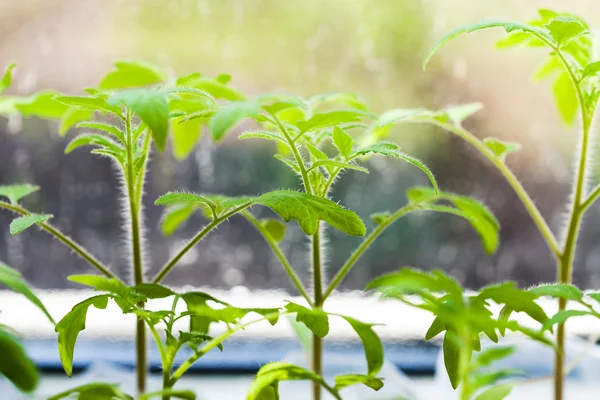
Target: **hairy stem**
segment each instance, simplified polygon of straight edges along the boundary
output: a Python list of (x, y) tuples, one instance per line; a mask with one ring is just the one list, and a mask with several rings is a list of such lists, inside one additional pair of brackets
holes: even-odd
[(383, 231), (397, 220), (402, 217), (411, 212), (420, 209), (419, 204), (410, 204), (397, 211), (379, 225), (368, 235), (351, 255), (331, 281), (323, 295), (322, 299), (323, 303), (339, 285), (343, 280), (358, 260)]
[[(36, 224), (41, 228), (53, 236), (69, 248), (101, 273), (107, 277), (115, 279), (119, 279), (113, 272), (109, 270), (107, 266), (106, 266), (91, 254), (82, 246), (50, 224), (44, 222)], [(0, 200), (0, 207), (11, 211), (17, 214), (25, 216), (32, 214), (25, 209), (17, 205), (13, 205)]]
[(288, 131), (284, 125), (277, 116), (271, 115), (273, 119), (276, 123), (279, 129), (286, 139), (291, 150), (297, 163), (301, 173), (302, 179), (306, 193), (313, 194), (309, 179), (307, 170), (303, 160), (296, 145), (294, 141), (291, 137)]
[[(321, 243), (321, 237), (320, 227), (318, 227), (316, 232), (312, 237), (312, 260), (314, 307), (322, 307), (323, 303), (322, 280)], [(316, 375), (321, 376), (322, 374), (322, 363), (323, 343), (320, 337), (313, 333), (312, 350), (312, 370)], [(313, 382), (313, 400), (321, 400), (321, 385), (317, 382)]]
[(281, 263), (296, 289), (309, 304), (313, 307), (313, 303), (296, 272), (295, 272), (287, 258), (283, 253), (277, 242), (272, 238), (256, 218), (250, 213), (244, 210), (243, 214), (250, 223), (258, 230), (269, 245)]
[[(127, 169), (125, 174), (127, 187), (127, 194), (129, 203), (130, 219), (131, 249), (133, 268), (133, 280), (135, 285), (143, 284), (144, 274), (142, 256), (140, 213), (141, 194), (136, 191), (137, 181), (134, 168), (134, 152), (135, 144), (132, 126), (132, 113), (127, 109), (126, 120), (127, 150)], [(146, 339), (146, 325), (142, 318), (138, 318), (136, 326), (136, 379), (138, 395), (143, 394), (146, 388), (147, 362)], [(145, 174), (145, 169), (139, 173)], [(143, 182), (143, 176), (139, 181)]]

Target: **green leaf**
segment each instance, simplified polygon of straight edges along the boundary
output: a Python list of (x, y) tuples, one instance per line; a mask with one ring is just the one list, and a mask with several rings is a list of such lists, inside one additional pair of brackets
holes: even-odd
[(439, 271), (435, 271), (428, 273), (412, 268), (402, 268), (399, 272), (382, 275), (369, 283), (365, 289), (366, 290), (376, 289), (388, 295), (396, 296), (410, 294), (417, 294), (422, 291), (431, 292), (446, 292), (455, 296), (462, 297), (462, 290), (458, 284), (454, 279), (445, 276)]
[(573, 317), (586, 316), (594, 316), (595, 314), (589, 311), (575, 310), (563, 310), (558, 312), (550, 318), (543, 322), (543, 329), (547, 330), (551, 329), (553, 325), (558, 324), (563, 324), (569, 319)]
[(169, 107), (164, 93), (156, 90), (148, 89), (133, 89), (117, 93), (109, 98), (109, 104), (114, 105), (124, 105), (140, 118), (148, 127), (151, 130), (154, 141), (158, 150), (163, 151), (166, 146), (169, 127)]
[(143, 62), (135, 61), (120, 61), (115, 64), (115, 69), (107, 74), (101, 81), (98, 86), (101, 89), (119, 89), (145, 86), (159, 83), (165, 81), (167, 78), (165, 71), (161, 68), (155, 65)]
[(365, 118), (373, 118), (374, 116), (370, 113), (360, 110), (338, 110), (322, 113), (316, 113), (307, 121), (299, 122), (297, 125), (301, 132), (306, 132), (341, 124), (360, 121)]
[(545, 26), (558, 45), (561, 45), (576, 37), (588, 32), (587, 28), (582, 23), (579, 19), (568, 16), (561, 16), (554, 18), (547, 24)]
[(597, 76), (600, 72), (600, 61), (596, 61), (586, 65), (583, 71), (581, 76), (581, 80), (591, 76)]
[(544, 311), (535, 301), (538, 296), (530, 292), (518, 289), (514, 282), (507, 282), (488, 286), (482, 289), (477, 297), (482, 300), (490, 299), (499, 304), (503, 304), (515, 311), (525, 313), (535, 320), (543, 324), (548, 318)]
[(202, 314), (205, 311), (216, 311), (207, 305), (207, 301), (212, 301), (226, 307), (230, 307), (230, 305), (211, 296), (203, 292), (189, 292), (181, 295), (181, 297), (185, 302), (190, 313), (190, 332), (207, 334), (211, 323), (216, 321), (215, 319)]
[(291, 364), (280, 362), (274, 362), (265, 365), (259, 370), (255, 379), (251, 386), (247, 395), (246, 400), (280, 400), (277, 391), (279, 381), (294, 380), (309, 380), (318, 383), (326, 389), (337, 400), (342, 400), (336, 390), (328, 386), (323, 378), (305, 369)]
[(70, 107), (74, 107), (81, 110), (94, 111), (109, 113), (120, 115), (121, 111), (119, 107), (115, 107), (110, 105), (105, 99), (96, 97), (65, 96), (56, 96), (54, 99), (60, 103), (64, 104)]
[(38, 385), (40, 378), (40, 374), (34, 361), (30, 359), (22, 345), (16, 337), (0, 328), (0, 354), (3, 354), (0, 358), (0, 375), (4, 376), (18, 388), (22, 392), (30, 393), (34, 391)]
[(325, 153), (319, 149), (308, 142), (306, 142), (305, 145), (309, 152), (313, 161), (320, 161), (327, 160), (329, 159), (326, 153)]
[(318, 337), (323, 338), (329, 333), (329, 321), (327, 313), (326, 313), (320, 309), (310, 309), (294, 303), (290, 302), (284, 307), (289, 311), (297, 314), (296, 321), (303, 323)]
[(39, 190), (39, 186), (32, 185), (28, 184), (16, 184), (14, 185), (6, 185), (0, 186), (0, 196), (8, 198), (12, 205), (17, 205), (20, 199), (38, 191)]
[(346, 387), (357, 384), (363, 384), (368, 387), (376, 391), (380, 390), (384, 386), (383, 382), (381, 378), (377, 378), (370, 375), (350, 374), (343, 375), (339, 375), (335, 377), (335, 389), (339, 391), (340, 390)]
[(386, 156), (398, 157), (398, 155), (400, 152), (400, 148), (397, 144), (388, 142), (379, 142), (366, 147), (359, 150), (354, 153), (350, 158), (372, 154), (376, 154)]
[(203, 121), (199, 119), (181, 120), (183, 119), (174, 119), (171, 121), (171, 125), (173, 148), (173, 153), (176, 159), (183, 160), (187, 158), (194, 149), (202, 133)]
[(283, 145), (288, 146), (286, 139), (277, 133), (268, 131), (245, 131), (239, 135), (238, 139), (242, 140), (246, 139), (257, 138), (268, 140), (275, 141)]
[(261, 225), (269, 235), (276, 242), (281, 242), (285, 235), (286, 229), (286, 225), (279, 220), (275, 219), (264, 219), (260, 221)]
[(62, 116), (59, 131), (59, 136), (64, 136), (69, 130), (82, 121), (90, 119), (93, 115), (93, 111), (88, 110), (84, 110), (76, 108), (69, 108)]
[(54, 216), (50, 214), (35, 214), (33, 213), (28, 215), (16, 218), (11, 222), (10, 227), (10, 233), (15, 236), (21, 233), (32, 226), (38, 223), (42, 223), (47, 221)]
[(264, 94), (257, 97), (257, 100), (261, 103), (261, 108), (268, 113), (273, 115), (277, 115), (282, 112), (290, 109), (299, 110), (303, 113), (303, 110), (307, 108), (307, 104), (301, 99), (296, 97), (286, 95), (274, 94)]
[(124, 151), (123, 147), (119, 145), (110, 139), (98, 134), (83, 134), (76, 137), (70, 141), (65, 150), (65, 154), (68, 154), (77, 149), (84, 146), (97, 146), (103, 149), (108, 150), (118, 155), (124, 155)]
[(179, 79), (178, 78), (177, 84), (193, 87), (197, 89), (205, 91), (215, 98), (219, 99), (223, 99), (231, 101), (236, 101), (245, 100), (246, 96), (242, 93), (228, 85), (213, 78), (202, 77), (193, 74)]
[(280, 154), (275, 154), (273, 157), (278, 160), (285, 164), (287, 166), (294, 172), (300, 175), (301, 173), (300, 168), (296, 162)]
[(336, 125), (333, 130), (333, 134), (332, 137), (333, 141), (341, 156), (345, 158), (349, 157), (353, 147), (354, 141), (351, 136), (346, 133)]
[(260, 105), (255, 101), (235, 101), (224, 106), (214, 115), (209, 124), (209, 128), (215, 141), (221, 140), (229, 130), (236, 126), (239, 122), (246, 118), (257, 118), (260, 114)]
[(1, 94), (5, 91), (11, 86), (12, 82), (12, 73), (17, 64), (13, 63), (10, 63), (6, 68), (1, 78), (0, 79), (0, 94)]
[(314, 107), (316, 107), (322, 104), (329, 104), (345, 106), (364, 111), (368, 111), (368, 107), (364, 101), (357, 94), (349, 92), (342, 92), (338, 93), (329, 93), (317, 95), (313, 96), (309, 101)]
[(451, 331), (447, 331), (444, 338), (443, 347), (444, 364), (453, 389), (457, 388), (461, 380), (460, 371), (460, 351), (461, 349), (458, 337)]
[(55, 98), (59, 93), (52, 91), (41, 91), (31, 96), (18, 100), (14, 105), (17, 111), (26, 116), (33, 116), (50, 119), (60, 119), (69, 108), (69, 107), (55, 100)]
[(518, 31), (522, 31), (545, 37), (548, 37), (544, 32), (537, 28), (515, 22), (496, 20), (487, 20), (459, 27), (453, 30), (442, 38), (433, 46), (423, 63), (423, 69), (425, 69), (430, 60), (437, 51), (444, 45), (451, 40), (461, 35), (473, 32), (479, 30), (497, 27), (503, 27), (507, 33)]
[(194, 212), (196, 208), (192, 205), (181, 204), (166, 208), (165, 212), (162, 217), (160, 222), (162, 231), (165, 236), (171, 236), (179, 226), (189, 219)]
[(568, 284), (545, 284), (529, 289), (529, 292), (533, 293), (537, 296), (548, 296), (581, 302), (583, 298), (583, 293), (576, 287), (572, 285)]
[(34, 294), (26, 282), (21, 277), (20, 273), (16, 270), (11, 268), (0, 261), (0, 284), (11, 290), (24, 295), (27, 299), (41, 310), (47, 317), (52, 324), (56, 324), (54, 320), (39, 298)]
[(109, 124), (90, 121), (82, 122), (77, 124), (77, 128), (87, 128), (99, 130), (107, 133), (113, 136), (119, 140), (125, 146), (127, 141), (125, 136), (126, 136), (125, 132), (121, 130), (121, 129), (114, 125)]
[(143, 283), (135, 286), (134, 290), (138, 293), (149, 299), (153, 299), (164, 298), (177, 294), (169, 288), (159, 284), (153, 283)]
[(384, 363), (384, 352), (381, 340), (372, 328), (373, 324), (367, 324), (346, 316), (342, 316), (352, 327), (362, 341), (368, 366), (368, 375), (373, 376), (379, 373)]
[(164, 398), (165, 395), (174, 398), (185, 400), (196, 400), (196, 395), (193, 391), (189, 390), (184, 390), (166, 389), (160, 391), (144, 394), (139, 397), (139, 400), (146, 400), (151, 399), (156, 397), (160, 397)]
[(556, 80), (553, 87), (553, 91), (557, 107), (564, 122), (568, 125), (572, 125), (575, 120), (576, 115), (579, 105), (576, 92), (568, 74), (569, 73), (563, 72)]
[(132, 400), (134, 399), (120, 390), (118, 384), (113, 384), (96, 382), (94, 383), (88, 383), (53, 396), (49, 397), (48, 400), (58, 400), (68, 398), (73, 398), (73, 394), (77, 394), (77, 400)]
[(55, 330), (58, 334), (58, 349), (62, 364), (67, 375), (71, 378), (75, 343), (80, 332), (84, 330), (88, 308), (93, 306), (99, 309), (106, 309), (109, 297), (106, 295), (100, 295), (85, 300), (75, 305), (71, 311), (61, 319), (56, 326)]
[(438, 316), (436, 316), (431, 325), (426, 333), (425, 338), (426, 341), (433, 339), (433, 338), (447, 329), (445, 322)]
[(332, 160), (321, 160), (313, 163), (307, 171), (311, 171), (317, 168), (321, 167), (325, 167), (329, 171), (335, 168), (346, 169), (350, 169), (360, 171), (360, 172), (369, 173), (368, 169), (357, 165), (345, 162), (340, 162)]
[(370, 215), (371, 220), (376, 224), (379, 225), (388, 220), (392, 213), (388, 212), (378, 212), (380, 213), (375, 213)]
[(485, 138), (483, 141), (486, 146), (498, 157), (504, 160), (508, 154), (519, 151), (521, 147), (520, 143), (511, 142), (507, 142), (500, 140), (496, 138)]
[(155, 204), (162, 205), (189, 204), (206, 205), (216, 209), (218, 207), (217, 211), (225, 213), (230, 211), (235, 207), (240, 207), (239, 211), (254, 204), (261, 204), (270, 208), (277, 213), (287, 222), (295, 218), (306, 234), (313, 235), (316, 231), (320, 221), (324, 221), (340, 231), (353, 236), (363, 236), (366, 231), (364, 224), (356, 214), (327, 199), (299, 192), (287, 190), (268, 192), (256, 198), (247, 197), (237, 198), (230, 198), (219, 196), (172, 192), (166, 194), (157, 199)]
[(486, 390), (477, 396), (474, 400), (502, 400), (506, 398), (510, 393), (512, 389), (511, 385), (505, 384), (501, 384), (503, 385), (498, 385), (490, 388)]
[(509, 346), (496, 346), (494, 347), (490, 347), (482, 351), (477, 357), (477, 364), (480, 366), (489, 366), (494, 362), (505, 358), (509, 356), (515, 352), (515, 347)]
[[(436, 193), (434, 189), (418, 187), (407, 190), (407, 196), (410, 202), (422, 205), (424, 209), (429, 209), (434, 211), (451, 213), (462, 217), (469, 221), (480, 237), (483, 243), (484, 250), (489, 254), (493, 254), (496, 250), (499, 244), (499, 232), (500, 226), (497, 220), (488, 208), (474, 199), (467, 197), (445, 192)], [(453, 204), (456, 209), (436, 204), (439, 200), (444, 200)]]
[(480, 103), (469, 103), (444, 109), (443, 112), (455, 125), (460, 125), (463, 121), (481, 110), (484, 106)]

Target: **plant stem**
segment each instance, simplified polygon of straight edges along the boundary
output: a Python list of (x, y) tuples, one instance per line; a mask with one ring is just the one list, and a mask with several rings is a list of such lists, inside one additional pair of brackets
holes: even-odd
[[(56, 238), (96, 269), (108, 278), (119, 279), (112, 271), (90, 253), (82, 246), (50, 224), (44, 222), (37, 225)], [(3, 208), (24, 216), (30, 215), (31, 213), (25, 209), (17, 205), (13, 205), (0, 200), (0, 208)]]
[[(322, 307), (323, 303), (322, 282), (321, 244), (321, 235), (320, 228), (318, 225), (316, 233), (312, 237), (312, 268), (313, 276), (314, 306), (316, 307)], [(316, 375), (321, 376), (322, 374), (322, 363), (323, 343), (320, 337), (313, 333), (312, 352), (312, 370)], [(321, 400), (321, 385), (317, 382), (313, 382), (313, 400)]]
[[(127, 169), (125, 174), (127, 187), (127, 194), (129, 203), (131, 236), (131, 248), (133, 267), (133, 280), (135, 285), (143, 284), (144, 276), (142, 257), (141, 232), (140, 217), (140, 208), (137, 200), (142, 198), (136, 191), (137, 181), (134, 168), (134, 152), (135, 143), (131, 121), (132, 117), (131, 111), (127, 109), (126, 120), (127, 150)], [(136, 378), (138, 395), (144, 394), (146, 387), (147, 362), (146, 341), (146, 328), (144, 320), (138, 317), (136, 328)], [(143, 177), (138, 181), (143, 182)], [(145, 174), (145, 168), (141, 173)]]
[(262, 235), (280, 261), (286, 272), (297, 290), (302, 296), (312, 307), (314, 305), (311, 299), (298, 276), (292, 267), (287, 258), (283, 253), (277, 242), (269, 235), (261, 225), (260, 223), (251, 213), (244, 211), (242, 213), (247, 219)]
[(420, 209), (419, 204), (410, 204), (398, 210), (387, 219), (380, 224), (365, 238), (340, 269), (331, 281), (322, 297), (323, 303), (339, 285), (343, 280), (358, 260), (370, 246), (384, 230), (401, 217), (413, 211)]
[(302, 179), (306, 193), (313, 194), (309, 179), (307, 170), (303, 160), (294, 141), (291, 137), (288, 131), (284, 125), (277, 116), (271, 115), (273, 119), (276, 123), (279, 129), (286, 139), (291, 150), (297, 163), (301, 173)]

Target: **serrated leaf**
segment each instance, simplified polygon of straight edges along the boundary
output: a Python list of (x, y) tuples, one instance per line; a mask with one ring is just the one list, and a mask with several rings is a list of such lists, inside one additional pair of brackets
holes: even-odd
[(296, 313), (296, 321), (300, 322), (307, 326), (317, 337), (324, 338), (329, 332), (329, 318), (327, 314), (320, 309), (310, 309), (294, 303), (290, 302), (285, 307), (289, 312)]
[(557, 72), (562, 70), (562, 64), (560, 60), (557, 56), (553, 56), (551, 55), (538, 67), (533, 76), (534, 82), (539, 82)]
[(246, 400), (279, 400), (278, 389), (278, 384), (280, 381), (295, 380), (309, 380), (318, 383), (331, 393), (336, 400), (342, 400), (336, 390), (328, 386), (326, 382), (319, 376), (312, 372), (300, 367), (291, 364), (280, 362), (275, 362), (264, 365), (260, 368), (254, 381), (251, 386), (247, 395)]
[(490, 347), (482, 351), (477, 357), (476, 361), (479, 366), (489, 366), (494, 362), (505, 358), (509, 356), (515, 352), (515, 347), (507, 346), (493, 346), (495, 347)]
[(357, 384), (363, 384), (368, 387), (376, 391), (380, 390), (384, 385), (383, 380), (370, 375), (350, 374), (346, 374), (342, 375), (335, 376), (335, 389), (339, 391), (340, 390), (346, 387)]
[(346, 92), (341, 92), (337, 93), (329, 93), (316, 95), (312, 97), (309, 101), (314, 107), (316, 107), (322, 104), (327, 103), (335, 105), (340, 105), (345, 106), (364, 111), (368, 111), (368, 107), (364, 101), (356, 93)]
[(166, 73), (158, 66), (149, 63), (137, 61), (121, 61), (115, 63), (115, 70), (109, 72), (101, 81), (98, 86), (101, 89), (120, 89), (145, 86), (159, 83), (165, 81), (167, 77)]
[(288, 146), (286, 139), (282, 137), (282, 136), (275, 132), (265, 131), (245, 131), (239, 135), (238, 139), (242, 140), (256, 138), (268, 140), (275, 141), (283, 145)]
[(297, 125), (301, 132), (306, 132), (346, 123), (357, 122), (365, 118), (373, 118), (374, 116), (370, 113), (360, 110), (337, 110), (333, 111), (320, 113), (316, 113), (307, 121), (299, 122)]
[(568, 74), (564, 71), (556, 80), (553, 87), (553, 91), (556, 104), (563, 121), (568, 125), (572, 125), (574, 121), (579, 105), (576, 92)]
[(92, 287), (96, 290), (110, 293), (115, 295), (114, 299), (124, 313), (130, 312), (138, 302), (142, 302), (146, 301), (146, 297), (129, 287), (119, 280), (115, 278), (109, 278), (97, 275), (70, 275), (67, 279), (73, 282)]
[[(287, 110), (294, 109), (299, 110), (303, 110), (307, 108), (307, 104), (301, 99), (293, 96), (277, 94), (264, 94), (257, 97), (257, 101), (259, 101), (262, 109), (263, 109), (268, 113), (273, 115), (277, 115)], [(300, 112), (303, 114), (303, 111)]]
[(537, 299), (537, 295), (517, 288), (513, 282), (509, 282), (507, 283), (497, 284), (488, 286), (482, 289), (478, 296), (479, 299), (484, 300), (490, 299), (499, 304), (503, 304), (515, 311), (525, 313), (535, 320), (543, 324), (548, 318), (544, 310), (534, 301)]
[(558, 45), (561, 45), (574, 38), (582, 34), (587, 33), (587, 30), (580, 20), (576, 18), (567, 16), (559, 16), (549, 21), (545, 26)]
[(109, 295), (100, 295), (85, 300), (74, 306), (72, 310), (59, 321), (54, 330), (58, 333), (58, 349), (61, 361), (67, 376), (72, 377), (72, 369), (75, 343), (80, 332), (85, 329), (86, 318), (89, 307), (93, 306), (99, 309), (105, 309), (108, 303)]
[[(429, 209), (434, 211), (451, 213), (462, 217), (469, 221), (480, 237), (482, 241), (484, 249), (488, 254), (493, 254), (496, 250), (499, 244), (499, 232), (500, 226), (497, 220), (487, 207), (474, 199), (467, 197), (445, 192), (436, 193), (434, 189), (418, 187), (407, 190), (407, 196), (410, 203), (417, 203), (425, 209)], [(449, 201), (456, 209), (435, 204), (441, 200)]]
[(500, 312), (498, 316), (498, 320), (499, 324), (498, 329), (501, 335), (505, 337), (506, 327), (506, 326), (513, 311), (509, 306), (505, 305), (504, 305)]
[(352, 155), (352, 158), (360, 156), (364, 156), (370, 154), (376, 154), (386, 156), (391, 156), (396, 157), (400, 152), (400, 146), (394, 143), (384, 142), (379, 142), (358, 150)]
[(341, 162), (332, 160), (321, 160), (313, 163), (308, 171), (310, 171), (320, 167), (326, 167), (329, 172), (334, 168), (346, 169), (350, 169), (355, 170), (366, 173), (369, 173), (369, 170), (363, 167), (353, 164), (345, 162)]
[(285, 164), (287, 166), (294, 172), (298, 174), (300, 174), (301, 173), (300, 168), (296, 162), (280, 154), (275, 154), (273, 157), (278, 160)]
[(50, 214), (35, 214), (33, 213), (28, 215), (16, 218), (10, 224), (9, 230), (11, 234), (15, 236), (21, 233), (35, 224), (45, 222), (54, 217)]
[(34, 391), (38, 385), (40, 378), (40, 374), (34, 361), (29, 358), (23, 346), (16, 337), (0, 328), (0, 354), (3, 354), (0, 358), (0, 375), (5, 377), (22, 392), (30, 393)]
[(155, 204), (160, 205), (191, 204), (206, 204), (225, 212), (229, 211), (235, 207), (240, 207), (239, 211), (254, 204), (261, 204), (270, 208), (278, 214), (287, 222), (295, 218), (306, 234), (313, 235), (316, 231), (320, 221), (325, 221), (333, 227), (347, 234), (354, 236), (363, 236), (366, 231), (364, 224), (355, 213), (340, 206), (330, 200), (304, 193), (287, 190), (270, 192), (254, 198), (249, 197), (231, 198), (220, 196), (173, 192), (165, 194), (156, 200)]
[(1, 94), (5, 91), (11, 86), (12, 82), (12, 73), (16, 65), (15, 63), (11, 63), (6, 67), (2, 76), (0, 79), (0, 94)]
[(600, 72), (600, 61), (596, 61), (586, 65), (582, 73), (581, 78), (582, 80), (588, 77), (593, 76), (597, 76)]
[(483, 392), (476, 397), (475, 400), (502, 400), (506, 398), (510, 393), (512, 389), (511, 385), (505, 384), (495, 386), (488, 389)]
[(160, 222), (162, 231), (165, 236), (171, 236), (179, 226), (188, 220), (194, 212), (196, 208), (192, 205), (183, 204), (179, 204), (171, 207), (167, 207), (162, 217)]
[(285, 235), (286, 229), (286, 225), (279, 220), (275, 219), (264, 219), (260, 221), (261, 225), (269, 235), (276, 242), (281, 242)]
[(156, 90), (148, 89), (132, 89), (117, 93), (109, 98), (109, 104), (114, 105), (123, 105), (127, 107), (143, 121), (150, 130), (157, 148), (159, 151), (163, 151), (166, 146), (169, 127), (169, 107), (164, 93)]
[(72, 128), (80, 122), (90, 119), (93, 115), (93, 111), (74, 108), (69, 108), (62, 116), (61, 121), (59, 129), (59, 135), (64, 136)]
[(461, 349), (459, 343), (459, 338), (451, 331), (447, 331), (445, 335), (442, 348), (443, 350), (444, 362), (445, 368), (453, 389), (457, 388), (461, 380), (460, 371), (461, 370), (460, 363), (460, 353)]
[(53, 396), (49, 397), (48, 400), (58, 400), (68, 398), (73, 398), (73, 394), (77, 394), (77, 400), (133, 400), (133, 398), (120, 390), (118, 384), (113, 384), (96, 382), (94, 383), (88, 383)]
[(8, 198), (11, 204), (17, 205), (20, 199), (38, 191), (39, 190), (39, 186), (28, 184), (17, 184), (13, 185), (4, 185), (0, 186), (0, 196)]
[(439, 317), (435, 317), (435, 318), (427, 331), (425, 336), (425, 340), (428, 341), (432, 339), (436, 336), (441, 333), (447, 329), (445, 322)]
[(175, 295), (175, 292), (169, 288), (159, 284), (153, 283), (143, 283), (135, 286), (134, 288), (135, 292), (140, 294), (149, 299), (153, 299), (164, 298)]
[(547, 36), (543, 31), (535, 27), (511, 21), (493, 20), (487, 20), (459, 27), (453, 30), (438, 41), (432, 48), (423, 62), (423, 68), (425, 69), (430, 60), (437, 51), (444, 45), (451, 40), (459, 36), (479, 30), (498, 27), (502, 27), (508, 33), (518, 31), (522, 31), (538, 35)]
[(462, 297), (462, 290), (458, 284), (454, 279), (445, 276), (439, 271), (435, 271), (428, 273), (412, 268), (402, 268), (399, 272), (386, 274), (376, 278), (368, 284), (365, 290), (377, 289), (383, 293), (393, 296), (411, 294), (417, 294), (422, 291), (433, 292), (446, 292), (455, 296)]
[(43, 304), (33, 292), (28, 285), (22, 278), (18, 271), (1, 262), (0, 263), (0, 284), (11, 290), (24, 295), (27, 299), (44, 313), (52, 324), (56, 324), (54, 320)]
[(346, 133), (336, 125), (333, 130), (332, 138), (335, 145), (339, 152), (342, 157), (346, 158), (350, 156), (354, 142), (351, 136)]
[(77, 149), (84, 146), (97, 146), (103, 149), (108, 150), (117, 155), (121, 155), (122, 152), (124, 156), (124, 149), (119, 145), (110, 139), (98, 134), (83, 134), (78, 136), (71, 140), (65, 149), (65, 154), (68, 154)]
[(504, 38), (501, 39), (496, 42), (496, 48), (502, 49), (522, 45), (528, 45), (532, 39), (532, 35), (526, 32), (519, 31), (517, 32), (513, 32), (509, 34)]
[(180, 78), (177, 82), (178, 85), (190, 86), (205, 91), (215, 98), (219, 99), (223, 99), (231, 101), (239, 101), (247, 99), (244, 94), (228, 85), (215, 79), (192, 74), (186, 77)]
[(17, 111), (26, 116), (33, 116), (50, 119), (60, 119), (69, 108), (69, 107), (59, 102), (54, 99), (59, 93), (52, 91), (42, 91), (28, 97), (20, 99), (14, 103), (14, 106)]
[(557, 324), (561, 324), (565, 323), (569, 319), (574, 317), (587, 316), (592, 316), (596, 315), (593, 312), (580, 310), (563, 310), (558, 312), (548, 319), (543, 322), (543, 329), (547, 330), (551, 329), (553, 325)]
[(529, 289), (529, 291), (537, 296), (548, 296), (581, 302), (583, 298), (583, 293), (576, 287), (572, 285), (568, 284), (545, 284)]
[(256, 118), (260, 113), (260, 105), (255, 101), (236, 101), (223, 106), (213, 117), (209, 123), (209, 128), (215, 141), (219, 141), (225, 136), (228, 131), (234, 127), (245, 118)]
[(313, 161), (319, 161), (328, 160), (328, 158), (327, 154), (311, 144), (307, 142), (305, 145), (309, 152)]
[(367, 324), (346, 316), (342, 316), (352, 327), (362, 341), (367, 362), (368, 370), (368, 375), (371, 377), (379, 373), (384, 363), (384, 352), (381, 340), (372, 328), (373, 324)]
[(456, 125), (460, 125), (463, 121), (481, 110), (484, 106), (480, 103), (468, 103), (452, 107), (446, 108), (443, 111), (452, 122)]
[(103, 123), (91, 121), (87, 121), (85, 122), (81, 122), (77, 124), (77, 128), (87, 128), (99, 130), (107, 133), (115, 137), (124, 145), (126, 144), (126, 140), (125, 133), (121, 129), (114, 125)]
[(119, 107), (112, 106), (104, 99), (96, 97), (67, 96), (66, 96), (56, 96), (54, 99), (60, 103), (64, 104), (70, 107), (74, 107), (82, 110), (93, 111), (106, 112), (115, 114), (120, 115), (121, 111)]
[(485, 138), (483, 141), (486, 146), (499, 158), (504, 159), (508, 154), (519, 151), (521, 147), (520, 143), (510, 142), (506, 142), (496, 138)]

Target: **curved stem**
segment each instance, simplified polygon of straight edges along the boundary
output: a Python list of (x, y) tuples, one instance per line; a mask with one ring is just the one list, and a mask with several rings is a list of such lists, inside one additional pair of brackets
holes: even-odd
[(419, 204), (410, 204), (398, 210), (387, 219), (377, 226), (362, 242), (344, 264), (332, 280), (323, 295), (322, 301), (325, 301), (343, 280), (358, 260), (370, 246), (384, 230), (394, 222), (403, 216), (413, 211), (420, 209)]
[(189, 251), (218, 225), (237, 213), (242, 211), (252, 205), (252, 202), (247, 202), (233, 209), (227, 213), (219, 217), (214, 219), (192, 238), (172, 259), (168, 261), (152, 280), (152, 283), (160, 283), (170, 272), (185, 255)]
[(301, 173), (304, 186), (305, 190), (308, 194), (313, 194), (308, 175), (304, 162), (296, 146), (294, 141), (291, 137), (288, 131), (280, 120), (276, 115), (271, 114), (272, 118), (276, 123), (281, 132), (285, 137), (297, 163)]
[(268, 233), (260, 223), (251, 213), (244, 211), (243, 214), (246, 218), (261, 234), (273, 251), (281, 263), (296, 289), (302, 296), (312, 307), (313, 303), (311, 299), (298, 276), (294, 270), (278, 244)]
[(172, 374), (170, 382), (171, 388), (197, 360), (209, 351), (217, 347), (226, 339), (238, 331), (247, 328), (247, 327), (260, 322), (265, 321), (272, 317), (286, 315), (291, 313), (286, 311), (287, 312), (274, 313), (267, 315), (259, 319), (253, 320), (245, 323), (241, 323), (237, 325), (210, 341), (203, 347), (192, 355), (182, 364), (178, 367), (176, 371)]
[(537, 207), (518, 179), (505, 163), (492, 152), (484, 143), (462, 127), (433, 120), (432, 123), (457, 135), (477, 149), (481, 153), (495, 166), (508, 182), (523, 204), (540, 232), (556, 260), (560, 259), (561, 253), (556, 239)]
[[(38, 224), (38, 226), (53, 236), (69, 248), (101, 273), (107, 277), (119, 280), (120, 279), (101, 262), (90, 253), (82, 246), (50, 224), (44, 222)], [(0, 208), (3, 208), (24, 216), (30, 215), (30, 212), (20, 206), (7, 203), (3, 201), (0, 201)]]

